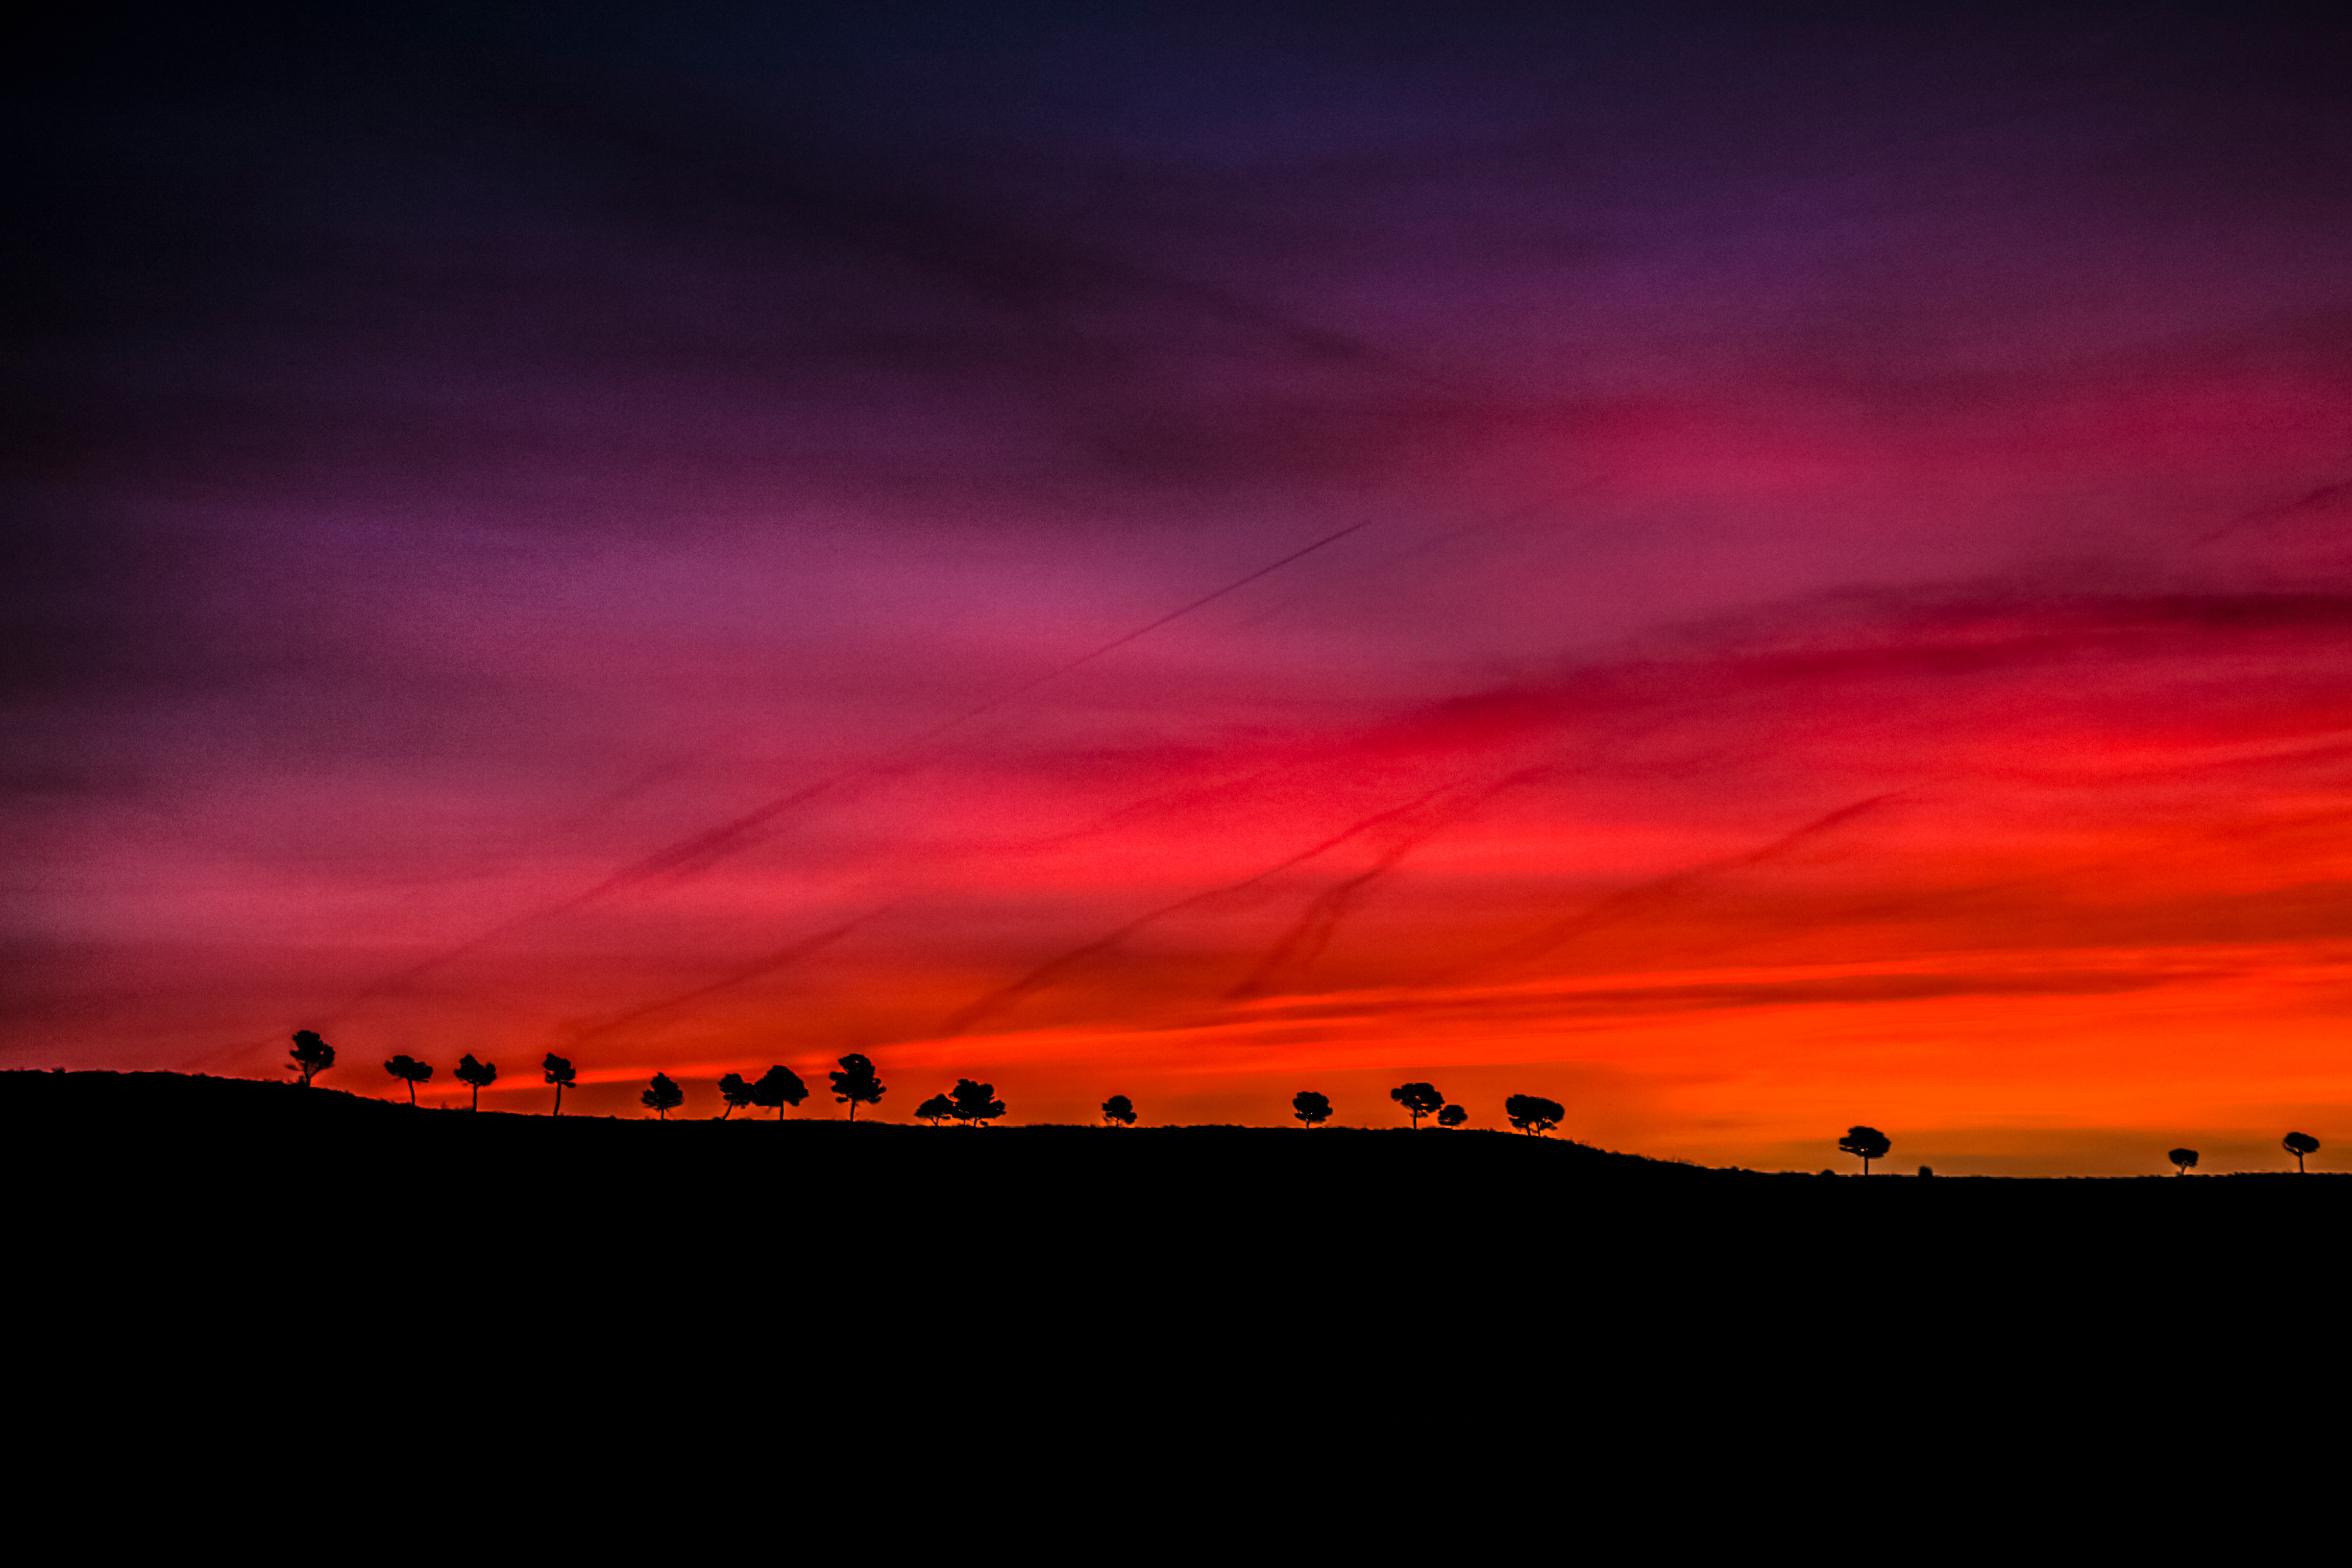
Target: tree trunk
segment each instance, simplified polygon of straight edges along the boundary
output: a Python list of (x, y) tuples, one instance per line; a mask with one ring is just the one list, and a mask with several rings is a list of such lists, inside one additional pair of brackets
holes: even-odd
[(563, 1085), (560, 1082), (556, 1084), (557, 1092), (554, 1108), (553, 1115), (559, 1117), (561, 1113), (561, 1100)]
[(411, 1098), (412, 1106), (415, 1105), (415, 1084), (414, 1079), (404, 1079)]

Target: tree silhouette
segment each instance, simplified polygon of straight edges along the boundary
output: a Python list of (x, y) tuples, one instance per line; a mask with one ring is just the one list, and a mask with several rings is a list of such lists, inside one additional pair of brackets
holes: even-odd
[(497, 1070), (495, 1065), (481, 1062), (469, 1053), (463, 1056), (460, 1062), (455, 1069), (455, 1075), (460, 1081), (468, 1084), (473, 1090), (471, 1110), (478, 1110), (478, 1092), (496, 1079)]
[(1329, 1120), (1332, 1114), (1331, 1103), (1325, 1095), (1315, 1091), (1301, 1091), (1293, 1098), (1294, 1117), (1311, 1129)]
[(1444, 1097), (1430, 1084), (1423, 1082), (1403, 1084), (1389, 1091), (1391, 1099), (1406, 1110), (1412, 1118), (1413, 1130), (1417, 1130), (1419, 1120), (1440, 1110), (1444, 1103)]
[(2189, 1170), (2195, 1167), (2199, 1163), (2200, 1155), (2198, 1151), (2183, 1147), (2169, 1151), (2166, 1158), (2177, 1166), (2177, 1173), (2185, 1175)]
[(962, 1124), (982, 1126), (1005, 1114), (1005, 1103), (993, 1098), (993, 1085), (960, 1079), (951, 1096), (951, 1116)]
[(1530, 1135), (1541, 1135), (1558, 1125), (1565, 1117), (1565, 1109), (1559, 1102), (1539, 1096), (1519, 1094), (1507, 1097), (1505, 1102), (1506, 1114), (1511, 1124)]
[(1458, 1128), (1468, 1121), (1468, 1111), (1459, 1104), (1446, 1104), (1437, 1113), (1437, 1123), (1440, 1127), (1450, 1129)]
[(641, 1103), (647, 1108), (655, 1110), (659, 1119), (666, 1121), (667, 1110), (681, 1106), (684, 1099), (683, 1090), (665, 1074), (657, 1072), (653, 1078), (648, 1088), (641, 1095)]
[(2283, 1148), (2296, 1158), (2299, 1174), (2304, 1173), (2305, 1157), (2318, 1151), (2321, 1145), (2318, 1140), (2302, 1132), (2289, 1132), (2283, 1141)]
[(549, 1053), (542, 1063), (546, 1082), (554, 1086), (557, 1090), (553, 1115), (560, 1116), (562, 1094), (564, 1088), (574, 1084), (576, 1074), (573, 1065), (569, 1059)]
[(946, 1094), (938, 1094), (920, 1103), (914, 1113), (919, 1120), (925, 1120), (934, 1126), (954, 1114), (954, 1101)]
[(1861, 1158), (1864, 1163), (1864, 1175), (1868, 1175), (1870, 1162), (1886, 1155), (1891, 1147), (1891, 1141), (1877, 1130), (1864, 1126), (1851, 1127), (1837, 1146), (1840, 1151)]
[(839, 1058), (840, 1070), (828, 1074), (836, 1101), (849, 1105), (849, 1120), (854, 1123), (856, 1108), (861, 1103), (876, 1106), (887, 1089), (878, 1080), (874, 1065), (866, 1056), (854, 1053)]
[(430, 1065), (422, 1063), (404, 1054), (400, 1054), (383, 1063), (386, 1071), (396, 1079), (404, 1080), (408, 1086), (411, 1105), (415, 1105), (416, 1085), (430, 1080), (435, 1070)]
[(760, 1108), (775, 1108), (780, 1121), (782, 1108), (788, 1105), (796, 1108), (807, 1098), (808, 1090), (802, 1079), (789, 1068), (781, 1065), (772, 1065), (752, 1087), (752, 1103)]
[(1137, 1114), (1129, 1097), (1122, 1095), (1113, 1095), (1102, 1104), (1101, 1112), (1106, 1124), (1118, 1126), (1132, 1126), (1137, 1120)]
[(315, 1031), (300, 1030), (292, 1037), (292, 1046), (289, 1054), (300, 1076), (301, 1086), (308, 1087), (316, 1074), (332, 1068), (336, 1051)]
[(733, 1110), (753, 1103), (753, 1087), (738, 1073), (731, 1072), (722, 1076), (718, 1086), (726, 1108), (722, 1112), (721, 1121), (729, 1120)]

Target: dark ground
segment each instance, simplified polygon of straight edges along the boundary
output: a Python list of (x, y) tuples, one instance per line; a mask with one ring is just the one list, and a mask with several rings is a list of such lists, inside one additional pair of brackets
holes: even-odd
[(155, 1074), (0, 1072), (16, 1364), (66, 1375), (93, 1364), (134, 1385), (159, 1367), (201, 1383), (205, 1411), (264, 1387), (275, 1407), (333, 1425), (356, 1387), (410, 1424), (447, 1419), (446, 1392), (545, 1391), (604, 1414), (691, 1396), (696, 1412), (765, 1412), (810, 1464), (845, 1443), (880, 1457), (908, 1437), (902, 1411), (1034, 1411), (1076, 1449), (1106, 1410), (1129, 1426), (1159, 1408), (1278, 1459), (1286, 1422), (1339, 1397), (1407, 1426), (1424, 1458), (1474, 1415), (1491, 1437), (1525, 1410), (1573, 1411), (1605, 1394), (1618, 1419), (1664, 1443), (1695, 1410), (1723, 1435), (1799, 1418), (1816, 1431), (1965, 1431), (1994, 1402), (2054, 1419), (2170, 1400), (2294, 1401), (2337, 1379), (2330, 1261), (2340, 1247), (2352, 1180), (2315, 1174), (2094, 1180), (1853, 1178), (1712, 1171), (1496, 1131), (934, 1127), (814, 1119), (655, 1121), (417, 1110), (314, 1087)]
[(2352, 1207), (2352, 1180), (2294, 1173), (2061, 1180), (1767, 1173), (1708, 1169), (1498, 1131), (1262, 1128), (937, 1127), (801, 1117), (660, 1121), (422, 1110), (311, 1086), (163, 1074), (0, 1072), (0, 1123), (9, 1128), (6, 1176), (22, 1215), (58, 1236), (136, 1234), (161, 1245), (192, 1240), (271, 1256), (457, 1258), (503, 1274), (561, 1252), (592, 1254), (614, 1269), (689, 1270), (783, 1258), (812, 1277), (1081, 1278), (1110, 1271), (1507, 1275), (1604, 1253), (1624, 1262), (1715, 1259), (1778, 1268), (1801, 1258), (1993, 1271), (2037, 1256), (2061, 1267), (2129, 1266), (2147, 1249), (2247, 1251), (2319, 1225), (2332, 1231)]

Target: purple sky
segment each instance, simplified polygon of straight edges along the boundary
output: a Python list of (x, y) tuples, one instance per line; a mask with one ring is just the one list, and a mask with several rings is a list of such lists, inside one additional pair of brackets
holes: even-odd
[[(2109, 1114), (2093, 1101), (2137, 1039), (2326, 1038), (2352, 992), (2336, 975), (2352, 586), (2352, 122), (2341, 12), (2277, 7), (1039, 6), (366, 7), (310, 18), (80, 12), (27, 47), (10, 94), (23, 163), (9, 496), (5, 1061), (274, 1073), (293, 1027), (324, 1029), (369, 1093), (391, 1051), (497, 1054), (520, 1095), (543, 1050), (571, 1047), (614, 1099), (646, 1074), (873, 1052), (887, 1070), (1016, 1083), (1015, 1120), (1076, 1119), (1129, 1083), (1150, 1119), (1276, 1120), (1302, 1072), (1373, 1086), (1397, 1071), (1580, 1096), (1586, 1135), (1763, 1163), (1886, 1103), (1987, 1169), (2206, 1115), (2215, 1142), (2352, 1104), (2352, 1082), (2288, 1052), (2221, 1086), (2158, 1050)], [(1561, 1003), (1560, 985), (1652, 993), (1717, 996), (1680, 1035)], [(1973, 1033), (1888, 1000), (1895, 969), (2008, 999)], [(1758, 1016), (1760, 984), (1812, 999)]]

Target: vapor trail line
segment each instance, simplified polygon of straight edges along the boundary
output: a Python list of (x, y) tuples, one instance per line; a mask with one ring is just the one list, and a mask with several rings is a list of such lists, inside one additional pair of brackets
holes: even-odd
[(1757, 865), (1874, 809), (1907, 791), (1907, 787), (1874, 795), (1843, 806), (1744, 854), (1706, 863), (1625, 889), (1507, 949), (1486, 962), (1505, 967), (1532, 962), (1584, 932), (1636, 917), (1667, 901), (1685, 887), (1720, 874)]
[(339, 1012), (342, 1014), (375, 996), (393, 992), (512, 932), (555, 919), (660, 878), (678, 876), (704, 868), (758, 842), (759, 831), (787, 813), (844, 785), (917, 760), (923, 750), (950, 732), (1370, 525), (1369, 518), (1328, 534), (1050, 670), (938, 724), (882, 756), (851, 767), (766, 803), (730, 821), (671, 843), (626, 866), (579, 894), (512, 918), (361, 990)]
[(1315, 896), (1297, 921), (1264, 954), (1249, 974), (1224, 994), (1227, 1001), (1250, 1000), (1274, 992), (1285, 972), (1305, 973), (1320, 956), (1372, 888), (1395, 869), (1410, 854), (1505, 791), (1544, 781), (1558, 771), (1547, 765), (1520, 769), (1480, 791), (1396, 842), (1369, 868), (1336, 882)]
[(1198, 892), (1144, 913), (1103, 936), (1050, 960), (1017, 980), (985, 995), (954, 1014), (940, 1026), (941, 1037), (962, 1034), (977, 1022), (1005, 1010), (1057, 980), (1063, 974), (1087, 960), (1110, 949), (1150, 924), (1187, 909), (1251, 888), (1393, 819), (1416, 810), (1454, 786), (1443, 784), (1411, 802), (1361, 820), (1324, 841), (1244, 879)]
[(810, 937), (804, 938), (721, 978), (689, 990), (636, 1006), (588, 1026), (568, 1032), (564, 1037), (575, 1043), (600, 1037), (649, 1016), (673, 1010), (775, 972), (836, 942), (894, 906), (886, 906)]

